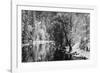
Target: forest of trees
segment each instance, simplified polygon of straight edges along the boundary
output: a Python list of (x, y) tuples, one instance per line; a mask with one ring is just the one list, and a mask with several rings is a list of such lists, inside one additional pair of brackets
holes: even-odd
[(22, 15), (21, 21), (22, 29), (22, 62), (31, 62), (46, 61), (50, 61), (67, 60), (86, 60), (90, 58), (89, 56), (90, 54), (90, 15), (89, 13), (85, 13), (67, 12), (59, 12), (41, 11), (24, 10), (23, 9), (21, 13)]

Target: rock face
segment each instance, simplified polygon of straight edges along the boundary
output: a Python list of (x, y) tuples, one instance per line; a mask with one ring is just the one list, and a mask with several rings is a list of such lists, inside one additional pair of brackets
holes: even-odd
[(22, 10), (22, 44), (22, 62), (31, 62), (46, 61), (50, 61), (67, 60), (75, 60), (79, 59), (82, 60), (89, 59), (90, 49), (89, 45), (90, 43), (90, 14), (86, 13), (82, 13), (64, 12), (56, 12), (40, 11)]

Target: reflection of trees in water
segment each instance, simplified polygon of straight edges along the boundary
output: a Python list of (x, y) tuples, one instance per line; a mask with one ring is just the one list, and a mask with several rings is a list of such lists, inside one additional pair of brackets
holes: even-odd
[(37, 11), (33, 11), (23, 10), (22, 13), (22, 60), (23, 62), (41, 61), (48, 61), (63, 60), (86, 59), (90, 57), (86, 55), (90, 54), (88, 52), (90, 51), (89, 44), (90, 41), (88, 40), (90, 39), (89, 36), (90, 32), (89, 34), (89, 14), (87, 13), (73, 13), (53, 12)]

